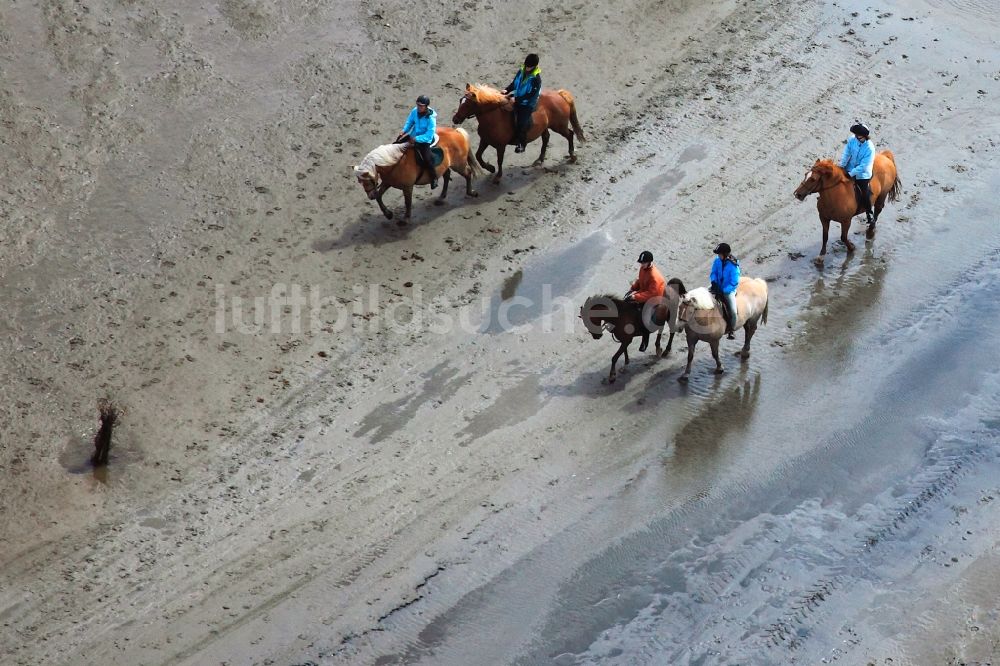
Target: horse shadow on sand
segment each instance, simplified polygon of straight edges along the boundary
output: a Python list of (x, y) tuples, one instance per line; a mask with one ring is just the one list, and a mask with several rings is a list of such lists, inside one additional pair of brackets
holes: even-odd
[(462, 182), (460, 177), (452, 179), (447, 198), (440, 203), (437, 197), (440, 189), (430, 190), (423, 186), (414, 190), (413, 213), (409, 223), (402, 224), (398, 222), (402, 214), (403, 196), (402, 191), (394, 190), (387, 197), (395, 195), (386, 205), (395, 214), (392, 220), (386, 219), (379, 210), (376, 203), (365, 199), (360, 187), (357, 192), (359, 212), (355, 219), (347, 224), (337, 238), (314, 241), (312, 250), (323, 253), (365, 245), (377, 247), (408, 240), (415, 230), (450, 215), (458, 215), (470, 221), (481, 218), (474, 231), (481, 231), (484, 226), (503, 227), (502, 213), (495, 218), (485, 215), (481, 204), (502, 201), (502, 197), (520, 194), (540, 177), (561, 172), (561, 166), (542, 166), (526, 165), (514, 167), (500, 184), (493, 184), (488, 174), (479, 177), (476, 182), (478, 198), (466, 197), (462, 188), (457, 186)]

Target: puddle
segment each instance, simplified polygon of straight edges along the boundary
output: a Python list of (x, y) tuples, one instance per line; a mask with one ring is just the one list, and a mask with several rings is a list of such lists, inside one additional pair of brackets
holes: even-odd
[(707, 147), (703, 144), (693, 144), (685, 149), (678, 158), (678, 166), (694, 161), (701, 161), (707, 157)]
[(553, 300), (572, 293), (581, 284), (589, 270), (601, 260), (611, 244), (611, 238), (604, 232), (595, 232), (561, 252), (539, 258), (509, 276), (491, 300), (489, 317), (479, 332), (496, 334), (524, 324), (552, 311), (555, 304)]
[(61, 466), (69, 473), (75, 475), (90, 475), (105, 486), (109, 484), (116, 468), (120, 468), (139, 459), (139, 454), (133, 450), (125, 443), (119, 443), (117, 439), (113, 439), (109, 457), (109, 464), (96, 466), (90, 461), (94, 451), (93, 442), (79, 437), (72, 437), (68, 441), (59, 455), (58, 460)]
[(499, 429), (523, 422), (535, 414), (545, 406), (547, 398), (542, 398), (538, 374), (526, 377), (513, 386), (504, 390), (488, 408), (467, 419), (468, 426), (458, 435), (464, 438), (459, 446), (467, 446), (476, 439), (489, 434)]

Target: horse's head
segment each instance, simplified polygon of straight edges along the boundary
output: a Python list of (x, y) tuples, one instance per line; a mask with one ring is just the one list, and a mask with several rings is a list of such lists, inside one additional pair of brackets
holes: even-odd
[(820, 192), (836, 185), (849, 179), (844, 171), (827, 158), (816, 161), (812, 167), (805, 175), (804, 179), (794, 191), (794, 195), (799, 201), (803, 201), (808, 195)]
[(612, 297), (606, 296), (590, 296), (580, 310), (580, 317), (587, 329), (595, 339), (600, 339), (606, 327), (613, 326), (612, 320), (616, 319), (618, 315), (618, 309)]
[(478, 106), (477, 94), (475, 89), (468, 83), (466, 87), (466, 92), (462, 97), (459, 102), (458, 108), (453, 116), (453, 123), (456, 125), (460, 124), (469, 117), (474, 117)]
[(794, 196), (800, 201), (804, 201), (808, 195), (818, 192), (822, 185), (823, 169), (819, 159), (805, 175), (803, 180), (794, 191)]
[(686, 296), (682, 296), (679, 302), (677, 312), (677, 322), (676, 327), (678, 331), (683, 331), (686, 327), (696, 308), (693, 299)]
[(373, 176), (370, 172), (358, 169), (356, 166), (354, 172), (358, 181), (362, 186), (370, 200), (374, 200), (377, 195), (378, 183), (377, 176)]

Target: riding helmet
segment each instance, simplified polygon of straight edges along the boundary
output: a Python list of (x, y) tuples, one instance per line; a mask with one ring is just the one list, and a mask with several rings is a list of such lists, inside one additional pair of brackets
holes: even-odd
[(651, 252), (647, 250), (641, 252), (638, 258), (638, 263), (649, 263), (653, 262), (653, 256)]
[(713, 253), (716, 254), (727, 254), (725, 255), (731, 254), (731, 249), (728, 244), (723, 242), (718, 244)]
[(862, 123), (857, 123), (851, 126), (850, 131), (852, 134), (867, 137), (871, 134), (868, 127)]
[(539, 63), (539, 55), (532, 53), (526, 56), (524, 63), (526, 67), (531, 68), (536, 67)]
[(430, 104), (430, 100), (428, 96), (424, 95), (420, 95), (416, 100), (417, 105), (418, 104), (428, 105)]

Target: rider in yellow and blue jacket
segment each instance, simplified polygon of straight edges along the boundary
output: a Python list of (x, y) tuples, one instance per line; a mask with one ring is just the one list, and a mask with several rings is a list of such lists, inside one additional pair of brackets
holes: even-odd
[(541, 80), (539, 64), (539, 58), (537, 54), (529, 54), (525, 59), (524, 64), (515, 75), (513, 81), (502, 91), (514, 100), (516, 153), (524, 152), (527, 140), (526, 135), (532, 124), (532, 115), (537, 105), (541, 89)]
[(431, 189), (437, 188), (436, 170), (433, 165), (433, 157), (431, 151), (431, 147), (436, 137), (436, 111), (429, 106), (429, 98), (425, 95), (420, 95), (416, 101), (416, 106), (411, 110), (395, 143), (408, 142), (417, 150), (423, 162), (423, 168), (431, 171)]

